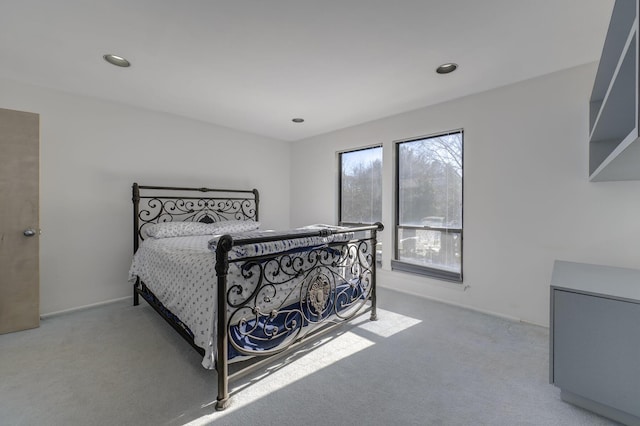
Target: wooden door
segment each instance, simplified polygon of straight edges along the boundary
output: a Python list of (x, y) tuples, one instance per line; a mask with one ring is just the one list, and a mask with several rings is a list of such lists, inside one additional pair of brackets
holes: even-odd
[(0, 109), (0, 334), (39, 326), (39, 114)]

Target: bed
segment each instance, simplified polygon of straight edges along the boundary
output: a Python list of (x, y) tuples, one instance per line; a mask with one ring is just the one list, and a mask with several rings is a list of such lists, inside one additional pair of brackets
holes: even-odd
[[(372, 320), (376, 320), (376, 233), (384, 228), (380, 222), (370, 226), (340, 227), (318, 224), (285, 231), (260, 230), (258, 191), (200, 188), (144, 186), (133, 183), (133, 237), (134, 255), (129, 275), (133, 285), (134, 306), (142, 296), (203, 358), (202, 367), (218, 370), (218, 388), (216, 409), (223, 410), (229, 405), (229, 383), (236, 378), (266, 366), (275, 357), (285, 354), (368, 311)], [(229, 366), (232, 362), (236, 366), (246, 364), (229, 375)]]

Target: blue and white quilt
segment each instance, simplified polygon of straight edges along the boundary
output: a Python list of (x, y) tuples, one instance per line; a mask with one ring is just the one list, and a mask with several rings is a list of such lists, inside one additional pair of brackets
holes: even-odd
[[(195, 344), (206, 351), (202, 363), (203, 367), (213, 370), (216, 348), (215, 329), (217, 298), (217, 281), (215, 269), (215, 252), (220, 235), (192, 235), (194, 230), (190, 229), (186, 236), (176, 236), (173, 232), (170, 237), (158, 238), (147, 236), (134, 256), (129, 273), (129, 280), (134, 281), (138, 276), (168, 310), (177, 316), (193, 332)], [(234, 246), (229, 253), (229, 260), (256, 256), (309, 249), (322, 246), (334, 241), (347, 241), (353, 237), (353, 233), (346, 233), (321, 237), (286, 239), (287, 235), (329, 227), (334, 228), (326, 225), (311, 225), (311, 226), (288, 231), (251, 231), (232, 234), (234, 241), (250, 238), (277, 235), (285, 239), (256, 244)], [(241, 275), (239, 268), (232, 263), (227, 277), (228, 288), (241, 288), (245, 292), (252, 292), (251, 286), (243, 285), (246, 280)], [(286, 298), (293, 292), (282, 287), (268, 302), (264, 309), (276, 308), (292, 302)], [(297, 286), (298, 282), (292, 281), (284, 285)], [(248, 297), (248, 294), (235, 294), (237, 298)]]

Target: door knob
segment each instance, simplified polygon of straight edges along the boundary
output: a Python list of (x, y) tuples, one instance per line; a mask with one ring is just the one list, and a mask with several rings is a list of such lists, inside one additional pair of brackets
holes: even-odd
[(27, 237), (31, 237), (35, 235), (36, 233), (37, 232), (33, 229), (29, 228), (23, 231), (23, 235)]

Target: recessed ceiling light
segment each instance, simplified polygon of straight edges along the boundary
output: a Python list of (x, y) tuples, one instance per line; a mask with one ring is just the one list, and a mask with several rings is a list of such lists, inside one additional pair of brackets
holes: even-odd
[(102, 57), (106, 60), (106, 61), (113, 65), (121, 67), (128, 67), (132, 64), (126, 59), (122, 57), (115, 55), (111, 54), (107, 54)]
[(457, 64), (453, 63), (446, 63), (441, 65), (435, 70), (439, 74), (447, 74), (452, 72), (456, 70), (458, 66)]
[(294, 118), (293, 117), (292, 122), (297, 123), (301, 123), (305, 121), (303, 118)]

